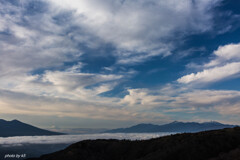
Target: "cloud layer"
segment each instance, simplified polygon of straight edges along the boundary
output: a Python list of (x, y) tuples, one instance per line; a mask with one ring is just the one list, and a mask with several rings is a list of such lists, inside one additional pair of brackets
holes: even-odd
[(89, 134), (73, 135), (53, 136), (34, 136), (16, 137), (0, 138), (0, 146), (7, 147), (20, 146), (26, 144), (70, 144), (85, 140), (92, 139), (90, 140), (99, 139), (119, 139), (138, 140), (143, 140), (148, 139), (155, 138), (171, 134), (174, 134), (172, 133), (116, 133), (112, 134), (110, 133), (106, 133), (104, 134)]

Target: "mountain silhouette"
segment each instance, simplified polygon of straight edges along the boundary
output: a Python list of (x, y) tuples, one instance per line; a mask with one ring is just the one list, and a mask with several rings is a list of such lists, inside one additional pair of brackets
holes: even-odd
[(140, 124), (127, 128), (121, 128), (109, 130), (105, 131), (105, 133), (142, 133), (161, 132), (198, 132), (203, 131), (220, 129), (227, 128), (231, 128), (236, 127), (235, 125), (221, 124), (222, 123), (211, 121), (213, 122), (196, 123), (198, 122), (182, 122), (174, 121), (174, 122), (167, 124), (162, 125), (146, 124)]
[[(240, 127), (236, 127), (234, 128), (230, 128), (219, 130), (206, 131), (195, 133), (186, 133), (178, 134), (156, 138), (148, 140), (138, 140), (134, 141), (126, 140), (112, 140), (114, 139), (106, 140), (102, 139), (94, 140), (87, 140), (76, 143), (71, 145), (65, 149), (51, 154), (44, 155), (39, 158), (31, 158), (27, 160), (239, 160), (240, 152)], [(222, 159), (223, 156), (226, 159)]]
[(4, 137), (21, 136), (32, 136), (49, 135), (62, 135), (63, 133), (54, 132), (38, 128), (28, 124), (21, 122), (17, 120), (8, 121), (1, 119), (0, 120), (0, 137)]

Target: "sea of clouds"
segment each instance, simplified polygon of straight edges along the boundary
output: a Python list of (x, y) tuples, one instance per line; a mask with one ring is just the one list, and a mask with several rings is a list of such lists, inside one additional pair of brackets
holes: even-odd
[(90, 134), (70, 135), (50, 136), (30, 136), (10, 137), (4, 137), (6, 138), (1, 137), (0, 140), (0, 146), (5, 147), (21, 146), (25, 144), (69, 144), (77, 142), (84, 140), (106, 139), (115, 139), (140, 140), (144, 140), (169, 135), (175, 133), (102, 133), (100, 134)]

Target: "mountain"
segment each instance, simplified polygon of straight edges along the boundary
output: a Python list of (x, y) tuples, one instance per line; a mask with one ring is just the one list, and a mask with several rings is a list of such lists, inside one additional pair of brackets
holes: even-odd
[(54, 132), (38, 128), (25, 123), (21, 122), (17, 120), (8, 121), (0, 119), (0, 137), (4, 137), (19, 136), (32, 136), (49, 135), (62, 135), (63, 133)]
[(223, 124), (217, 122), (211, 121), (213, 122), (196, 123), (198, 122), (181, 122), (175, 121), (173, 122), (168, 124), (162, 125), (144, 124), (140, 124), (127, 128), (121, 128), (105, 131), (105, 133), (141, 133), (160, 132), (195, 132), (211, 130), (227, 128), (230, 128), (237, 127), (233, 125)]
[(178, 134), (147, 140), (138, 140), (134, 141), (126, 140), (105, 140), (101, 139), (97, 140), (87, 140), (76, 143), (71, 145), (65, 149), (51, 154), (41, 156), (40, 158), (31, 158), (27, 160), (79, 160), (77, 159), (86, 160), (160, 160), (224, 160), (220, 157), (225, 157), (229, 156), (233, 159), (226, 158), (225, 160), (239, 160), (240, 150), (240, 127), (236, 127), (234, 128), (230, 128), (219, 130), (206, 131), (202, 132), (194, 133), (188, 133)]

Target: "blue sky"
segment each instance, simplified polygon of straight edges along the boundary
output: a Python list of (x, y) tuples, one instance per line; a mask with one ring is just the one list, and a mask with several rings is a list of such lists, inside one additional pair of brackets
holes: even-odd
[(181, 121), (216, 121), (236, 124), (240, 122), (240, 30), (240, 2), (233, 0), (138, 0), (134, 1), (128, 0), (61, 0), (13, 0), (9, 1), (0, 1), (0, 107), (0, 117), (6, 119), (17, 119), (45, 128), (89, 127), (94, 128), (112, 128), (128, 126), (139, 123), (149, 123), (162, 124), (176, 120)]

